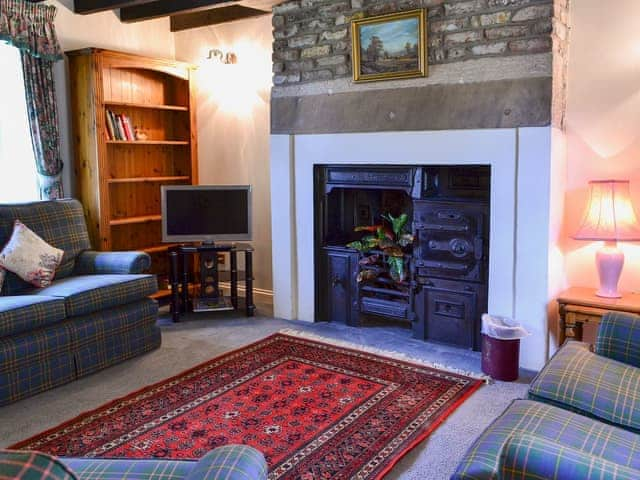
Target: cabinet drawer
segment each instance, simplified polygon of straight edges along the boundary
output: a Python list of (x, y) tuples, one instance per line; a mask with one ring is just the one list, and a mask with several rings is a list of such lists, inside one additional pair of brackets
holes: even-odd
[(390, 168), (385, 168), (381, 167), (368, 169), (364, 172), (362, 168), (336, 167), (331, 167), (327, 169), (327, 184), (370, 186), (379, 186), (380, 188), (399, 187), (411, 187), (413, 184), (413, 168), (400, 168), (396, 167)]
[(603, 315), (585, 313), (581, 312), (568, 312), (566, 315), (566, 323), (599, 323)]
[(408, 304), (404, 302), (397, 302), (367, 297), (363, 297), (361, 300), (361, 311), (365, 313), (397, 318), (406, 319), (408, 318), (409, 308)]

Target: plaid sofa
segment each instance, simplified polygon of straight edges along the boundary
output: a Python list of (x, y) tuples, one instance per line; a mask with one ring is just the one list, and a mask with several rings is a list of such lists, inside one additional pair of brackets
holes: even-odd
[(198, 461), (145, 460), (68, 458), (57, 458), (39, 452), (25, 451), (0, 450), (0, 479), (43, 480), (267, 480), (267, 465), (263, 454), (248, 446), (240, 445), (230, 445), (214, 449)]
[(529, 399), (516, 401), (496, 420), (481, 435), (466, 454), (452, 478), (456, 480), (513, 479), (592, 479), (623, 480), (640, 478), (640, 316), (611, 312), (603, 316), (593, 352), (586, 343), (569, 341), (561, 348), (534, 379), (529, 388)]
[(158, 347), (161, 341), (160, 331), (156, 326), (158, 304), (148, 297), (158, 290), (155, 276), (142, 273), (150, 267), (149, 255), (138, 252), (97, 252), (92, 250), (81, 204), (75, 200), (59, 200), (22, 204), (0, 205), (0, 250), (12, 235), (14, 221), (18, 219), (50, 244), (65, 251), (53, 283), (49, 287), (36, 289), (8, 271), (0, 295), (0, 406), (60, 385)]

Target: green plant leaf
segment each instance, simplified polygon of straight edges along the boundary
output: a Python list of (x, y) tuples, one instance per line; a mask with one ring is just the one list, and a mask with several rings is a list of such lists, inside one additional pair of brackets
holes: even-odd
[(396, 282), (400, 282), (404, 281), (406, 277), (405, 273), (404, 264), (404, 257), (399, 257), (391, 256), (387, 258), (387, 262), (390, 268), (390, 274), (392, 279)]
[(402, 213), (399, 217), (394, 217), (390, 214), (382, 215), (382, 217), (391, 223), (393, 231), (398, 237), (402, 232), (408, 220), (408, 216), (406, 213)]

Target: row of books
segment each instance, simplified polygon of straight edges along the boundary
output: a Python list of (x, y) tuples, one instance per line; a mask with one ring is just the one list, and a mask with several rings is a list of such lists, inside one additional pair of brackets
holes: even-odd
[(106, 112), (106, 117), (107, 131), (109, 136), (109, 140), (134, 141), (136, 138), (135, 131), (132, 125), (130, 117), (123, 114), (117, 114), (112, 111), (107, 109)]

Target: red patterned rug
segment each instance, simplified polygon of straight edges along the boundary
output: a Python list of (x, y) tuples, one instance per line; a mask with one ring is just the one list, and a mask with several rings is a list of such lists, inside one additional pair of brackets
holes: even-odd
[(270, 467), (270, 479), (378, 479), (385, 475), (402, 456), (424, 439), (471, 394), (482, 384), (481, 380), (383, 356), (295, 336), (276, 334), (256, 343), (221, 356), (176, 376), (114, 401), (14, 446), (24, 449), (34, 449), (61, 456), (195, 459), (221, 444), (238, 443), (250, 445), (264, 452)]

